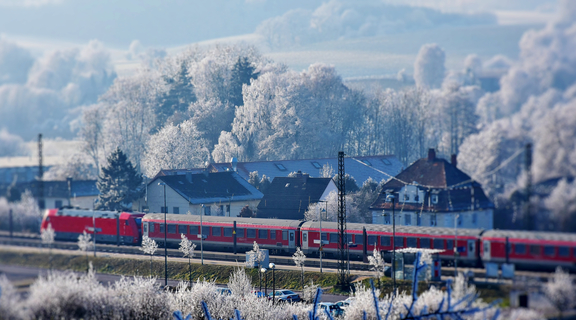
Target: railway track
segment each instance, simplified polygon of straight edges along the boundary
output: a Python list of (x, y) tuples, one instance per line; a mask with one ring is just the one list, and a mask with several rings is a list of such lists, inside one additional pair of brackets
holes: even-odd
[[(9, 236), (8, 232), (0, 231), (0, 245), (6, 245), (30, 247), (40, 248), (44, 247), (38, 234), (28, 234), (14, 233), (13, 237)], [(144, 255), (139, 246), (104, 244), (96, 243), (96, 251), (100, 253), (134, 254), (139, 255)], [(229, 252), (204, 251), (204, 259), (211, 260), (233, 262), (243, 263), (245, 260), (245, 253), (239, 253), (236, 254)], [(542, 279), (546, 279), (552, 274), (547, 272), (521, 271), (516, 271), (516, 276)], [(293, 266), (294, 262), (291, 256), (284, 256), (274, 255), (269, 257), (269, 261), (279, 265)], [(52, 248), (77, 251), (79, 246), (74, 242), (56, 241)], [(361, 261), (350, 260), (350, 270), (355, 271), (370, 271), (370, 265)], [(322, 267), (328, 269), (338, 269), (337, 260), (327, 258), (323, 258)], [(484, 269), (476, 268), (460, 268), (460, 270), (468, 270), (473, 272), (475, 277), (480, 279), (485, 278), (486, 274)], [(320, 258), (307, 257), (306, 264), (307, 268), (320, 268)], [(172, 248), (167, 248), (168, 257), (178, 258), (182, 257), (182, 253), (178, 249)], [(454, 276), (454, 268), (450, 267), (442, 267), (442, 276)], [(159, 248), (157, 252), (156, 256), (163, 256), (163, 248)], [(198, 249), (195, 260), (200, 260), (200, 251)]]

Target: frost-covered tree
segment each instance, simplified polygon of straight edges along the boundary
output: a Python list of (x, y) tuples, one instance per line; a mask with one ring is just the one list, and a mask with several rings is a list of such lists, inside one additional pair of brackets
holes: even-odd
[(188, 257), (189, 271), (189, 282), (190, 288), (192, 285), (192, 279), (191, 258), (195, 257), (194, 256), (194, 251), (196, 247), (196, 245), (183, 234), (181, 234), (181, 240), (180, 244), (179, 251), (182, 252), (184, 257)]
[(142, 251), (146, 254), (150, 255), (150, 277), (152, 277), (152, 257), (156, 251), (158, 247), (158, 245), (155, 240), (151, 239), (146, 235), (144, 235), (142, 239), (142, 245), (140, 249)]
[(297, 267), (301, 268), (301, 285), (303, 289), (304, 287), (304, 267), (306, 259), (306, 258), (305, 254), (301, 251), (300, 247), (297, 247), (297, 249), (295, 253), (294, 253), (292, 257), (294, 262)]
[(417, 87), (426, 88), (440, 88), (445, 76), (445, 51), (436, 44), (426, 44), (421, 47), (414, 64), (414, 77)]
[(562, 318), (563, 313), (576, 307), (576, 288), (573, 281), (568, 272), (563, 271), (561, 267), (557, 267), (553, 277), (549, 279), (547, 283), (543, 285), (544, 292), (549, 301), (552, 303), (559, 313), (559, 317)]
[(550, 213), (550, 220), (555, 221), (556, 229), (568, 232), (576, 230), (576, 225), (573, 218), (576, 211), (576, 180), (570, 183), (565, 179), (561, 179), (548, 197), (544, 200), (544, 204)]
[(245, 298), (253, 294), (252, 293), (253, 288), (251, 279), (246, 273), (244, 268), (237, 267), (239, 268), (235, 268), (229, 279), (228, 283), (228, 287), (231, 291), (231, 294), (240, 297)]
[(138, 173), (126, 156), (118, 147), (108, 158), (106, 166), (102, 167), (101, 173), (98, 179), (97, 186), (100, 193), (95, 208), (98, 210), (104, 210), (121, 211), (128, 207), (132, 202), (140, 197), (141, 193), (142, 176)]
[(43, 245), (47, 245), (49, 248), (49, 257), (50, 269), (52, 269), (52, 248), (55, 238), (55, 232), (53, 228), (52, 227), (51, 223), (49, 223), (46, 229), (41, 230), (41, 240)]
[(313, 301), (315, 297), (319, 287), (319, 285), (315, 284), (314, 284), (313, 280), (310, 280), (309, 284), (305, 285), (303, 289), (303, 296), (302, 298), (304, 301), (309, 303)]
[(91, 158), (98, 173), (100, 170), (100, 165), (102, 158), (105, 153), (105, 139), (104, 134), (107, 110), (104, 105), (96, 105), (88, 106), (82, 111), (81, 124), (78, 134), (79, 139), (83, 142), (82, 151)]
[(229, 101), (234, 106), (238, 106), (243, 105), (243, 98), (242, 91), (244, 85), (250, 85), (251, 80), (256, 79), (259, 74), (256, 70), (256, 65), (255, 67), (248, 57), (244, 56), (240, 56), (234, 65), (232, 69), (230, 85), (230, 92), (231, 90)]
[(97, 171), (93, 165), (88, 162), (90, 162), (84, 155), (80, 154), (74, 154), (66, 159), (65, 163), (52, 166), (45, 174), (43, 178), (50, 181), (63, 181), (69, 178), (76, 180), (93, 180), (97, 178)]
[(207, 142), (203, 139), (191, 120), (187, 120), (177, 125), (168, 124), (157, 133), (151, 136), (147, 144), (147, 151), (143, 159), (143, 171), (148, 177), (152, 177), (158, 173), (160, 169), (171, 169), (192, 168), (202, 166), (205, 162), (209, 160), (210, 155), (207, 146)]
[(89, 270), (88, 251), (92, 249), (93, 248), (93, 244), (91, 240), (91, 235), (89, 234), (84, 230), (82, 234), (78, 236), (78, 242), (77, 240), (78, 249), (83, 252), (84, 252), (86, 258), (87, 270)]
[(246, 262), (246, 266), (252, 268), (255, 264), (258, 269), (259, 270), (263, 261), (265, 260), (265, 251), (261, 250), (257, 242), (255, 241), (254, 241), (252, 250), (247, 252), (248, 256), (248, 258)]
[(384, 260), (380, 252), (378, 251), (376, 245), (371, 256), (368, 256), (369, 263), (371, 267), (371, 268), (375, 273), (376, 277), (378, 281), (378, 287), (380, 290), (380, 280), (385, 270), (385, 265)]

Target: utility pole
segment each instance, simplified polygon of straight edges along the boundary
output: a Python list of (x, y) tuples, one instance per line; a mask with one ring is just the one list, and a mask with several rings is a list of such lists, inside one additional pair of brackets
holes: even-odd
[(39, 158), (38, 179), (38, 204), (39, 208), (41, 211), (45, 209), (44, 191), (43, 170), (43, 156), (42, 151), (43, 147), (42, 140), (42, 133), (38, 134), (38, 152)]
[(338, 280), (338, 284), (342, 290), (346, 290), (349, 288), (346, 257), (348, 256), (347, 233), (346, 219), (345, 188), (345, 181), (344, 152), (340, 151), (338, 154), (338, 178), (339, 176), (338, 185), (338, 222), (339, 238), (338, 247), (339, 251), (338, 272), (339, 276)]
[(525, 192), (525, 214), (526, 230), (535, 230), (535, 221), (531, 208), (531, 202), (530, 200), (532, 192), (532, 176), (531, 172), (532, 160), (532, 144), (528, 143), (525, 147), (525, 170), (527, 177), (526, 187)]
[(391, 193), (386, 196), (386, 201), (388, 202), (392, 202), (392, 214), (393, 232), (392, 243), (391, 241), (392, 246), (392, 250), (393, 252), (391, 261), (392, 265), (391, 271), (393, 282), (393, 296), (395, 296), (396, 292), (396, 274), (395, 261), (396, 259), (395, 250), (395, 199), (394, 195), (390, 192)]

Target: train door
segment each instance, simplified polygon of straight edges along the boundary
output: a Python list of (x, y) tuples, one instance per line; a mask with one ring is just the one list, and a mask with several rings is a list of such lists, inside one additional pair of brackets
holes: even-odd
[(295, 232), (294, 230), (290, 230), (289, 233), (289, 246), (290, 248), (294, 248), (295, 246)]
[(302, 231), (302, 248), (303, 250), (307, 250), (308, 248), (308, 231)]
[(475, 260), (476, 258), (476, 244), (475, 240), (468, 240), (467, 257), (468, 259)]
[(490, 241), (486, 240), (484, 240), (482, 244), (483, 249), (482, 258), (483, 260), (487, 261), (491, 260), (491, 254)]

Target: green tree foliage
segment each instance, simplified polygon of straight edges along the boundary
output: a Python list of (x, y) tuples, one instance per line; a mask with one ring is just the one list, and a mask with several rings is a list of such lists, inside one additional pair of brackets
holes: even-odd
[(243, 105), (242, 85), (246, 84), (250, 84), (251, 79), (257, 79), (259, 73), (255, 71), (256, 68), (249, 59), (249, 58), (245, 56), (240, 56), (234, 65), (232, 71), (230, 86), (230, 95), (229, 102), (235, 106), (239, 106)]
[(161, 127), (168, 121), (178, 124), (179, 123), (187, 118), (186, 114), (188, 111), (189, 105), (197, 100), (188, 70), (184, 61), (180, 65), (180, 70), (173, 76), (164, 76), (164, 80), (169, 87), (169, 91), (165, 94), (161, 100), (158, 112), (158, 126)]
[(101, 210), (110, 210), (121, 211), (127, 209), (130, 203), (140, 197), (142, 192), (139, 189), (142, 183), (142, 177), (133, 166), (124, 153), (118, 147), (107, 159), (107, 165), (103, 167), (97, 183), (97, 187), (100, 193), (98, 200), (95, 208)]
[[(354, 193), (359, 191), (360, 190), (354, 177), (350, 176), (349, 174), (345, 174), (344, 178), (345, 182), (345, 188), (346, 194)], [(339, 179), (338, 175), (335, 175), (333, 179), (337, 187)]]

